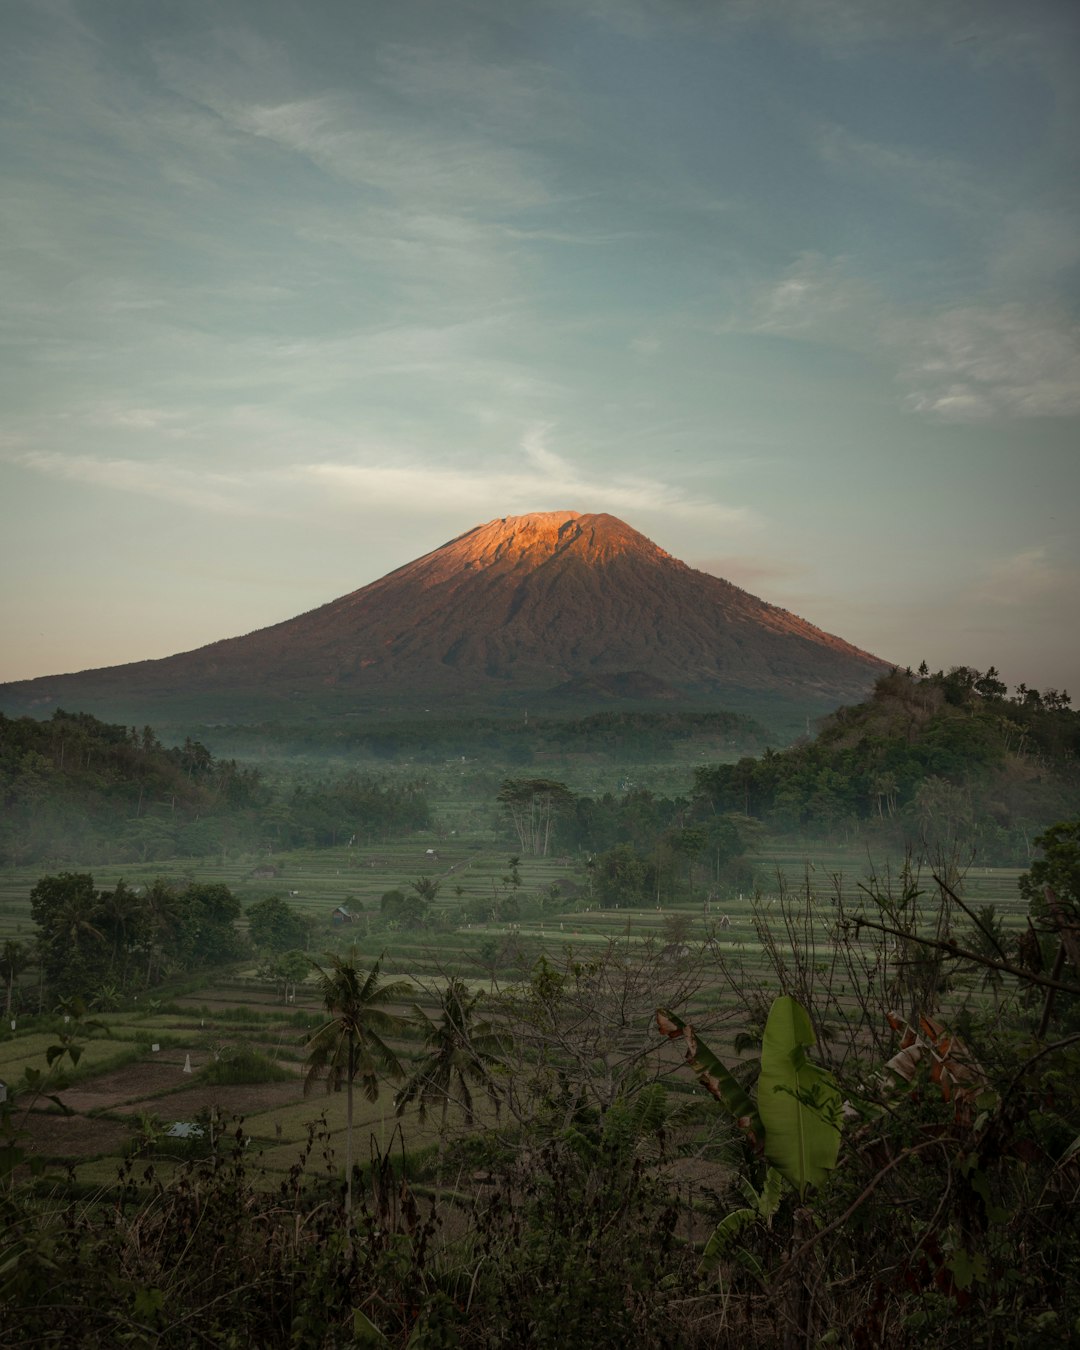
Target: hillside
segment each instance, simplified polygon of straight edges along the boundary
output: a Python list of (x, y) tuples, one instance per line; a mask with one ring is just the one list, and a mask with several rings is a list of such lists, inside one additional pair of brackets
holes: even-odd
[(199, 857), (232, 849), (259, 849), (297, 843), (326, 844), (352, 834), (361, 839), (381, 836), (389, 827), (400, 832), (429, 825), (431, 815), (421, 787), (411, 783), (388, 785), (352, 774), (303, 787), (267, 784), (258, 770), (229, 759), (215, 759), (202, 743), (187, 738), (181, 746), (165, 748), (154, 731), (104, 723), (87, 714), (59, 711), (49, 720), (0, 718), (0, 863), (98, 863)]
[(1011, 698), (993, 667), (983, 674), (966, 666), (946, 672), (894, 672), (878, 680), (870, 700), (837, 710), (822, 721), (817, 736), (777, 754), (767, 749), (762, 757), (697, 770), (697, 789), (719, 811), (737, 811), (762, 820), (776, 830), (821, 837), (865, 833), (883, 843), (974, 851), (980, 863), (1027, 863), (1034, 835), (1054, 821), (1076, 814), (1080, 803), (1080, 713), (1072, 711), (1068, 694), (1019, 687)]

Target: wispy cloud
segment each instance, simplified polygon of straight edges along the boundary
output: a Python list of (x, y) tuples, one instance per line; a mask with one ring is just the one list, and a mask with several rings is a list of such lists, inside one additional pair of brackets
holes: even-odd
[(837, 170), (869, 180), (891, 196), (920, 200), (940, 210), (957, 211), (970, 216), (1000, 203), (1000, 194), (966, 163), (939, 153), (931, 154), (923, 150), (865, 139), (837, 124), (826, 124), (819, 129), (816, 139), (817, 152), (823, 161)]
[(516, 451), (500, 462), (468, 468), (444, 464), (399, 450), (392, 453), (369, 449), (362, 457), (328, 459), (270, 467), (238, 468), (227, 474), (197, 470), (160, 460), (66, 454), (42, 451), (7, 453), (6, 462), (55, 478), (172, 501), (202, 513), (273, 518), (317, 518), (329, 511), (386, 511), (433, 517), (464, 513), (477, 519), (514, 512), (561, 508), (620, 512), (695, 522), (717, 527), (754, 529), (761, 521), (753, 510), (693, 496), (662, 480), (629, 472), (599, 472), (576, 466), (549, 447), (551, 427), (535, 426), (524, 434)]
[(198, 471), (177, 465), (118, 458), (99, 458), (82, 455), (69, 455), (39, 450), (9, 456), (7, 462), (48, 476), (116, 491), (167, 500), (199, 512), (232, 516), (274, 516), (286, 513), (253, 499), (243, 475)]
[(1055, 558), (1049, 546), (1040, 544), (1017, 551), (990, 564), (987, 582), (975, 589), (976, 599), (991, 606), (1014, 608), (1038, 606), (1057, 606), (1067, 601), (1072, 603), (1080, 587), (1080, 570)]
[(750, 292), (741, 314), (729, 321), (729, 328), (796, 338), (803, 337), (839, 342), (862, 342), (878, 303), (878, 298), (870, 285), (851, 272), (848, 261), (842, 257), (826, 258), (816, 253), (808, 252), (800, 255), (778, 278), (765, 281)]
[(295, 481), (319, 484), (338, 505), (349, 508), (358, 505), (440, 515), (449, 509), (468, 510), (479, 516), (562, 508), (640, 514), (709, 523), (719, 527), (755, 527), (760, 519), (751, 509), (693, 497), (667, 482), (635, 474), (592, 470), (574, 465), (549, 447), (550, 427), (536, 426), (523, 435), (517, 453), (501, 463), (473, 470), (420, 462), (402, 464), (329, 462), (297, 466), (290, 472)]
[(1071, 416), (1080, 411), (1080, 326), (1061, 310), (1050, 304), (1003, 302), (938, 308), (926, 301), (893, 299), (853, 272), (849, 260), (804, 253), (779, 276), (750, 289), (738, 311), (716, 327), (718, 331), (747, 332), (844, 347), (874, 360), (907, 391), (902, 400), (910, 411), (948, 421), (968, 421)]
[(923, 317), (917, 326), (909, 319), (893, 333), (911, 352), (899, 377), (912, 389), (907, 401), (912, 410), (962, 422), (997, 417), (1062, 417), (1080, 413), (1080, 327), (1059, 314), (1018, 304), (956, 308)]

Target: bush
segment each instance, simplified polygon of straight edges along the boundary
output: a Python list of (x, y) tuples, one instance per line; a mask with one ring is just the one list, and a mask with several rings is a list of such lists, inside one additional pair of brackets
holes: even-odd
[(254, 1047), (245, 1045), (227, 1050), (218, 1058), (211, 1061), (200, 1070), (198, 1078), (205, 1083), (220, 1085), (254, 1084), (291, 1081), (296, 1077), (295, 1073)]

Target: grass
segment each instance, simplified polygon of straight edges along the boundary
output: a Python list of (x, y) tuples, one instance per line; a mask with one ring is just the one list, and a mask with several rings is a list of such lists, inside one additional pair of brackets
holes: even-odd
[(292, 1081), (296, 1079), (297, 1074), (251, 1045), (240, 1045), (211, 1060), (199, 1070), (199, 1082), (215, 1085), (257, 1084)]

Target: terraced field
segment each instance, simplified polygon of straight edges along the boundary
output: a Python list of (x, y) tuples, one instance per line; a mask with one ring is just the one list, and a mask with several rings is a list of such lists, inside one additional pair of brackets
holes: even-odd
[[(506, 846), (441, 840), (285, 854), (272, 858), (96, 869), (97, 884), (146, 884), (161, 874), (229, 884), (246, 906), (271, 893), (281, 894), (317, 923), (313, 952), (355, 945), (365, 962), (383, 955), (386, 974), (415, 977), (416, 1002), (434, 1015), (441, 981), (456, 974), (475, 989), (496, 990), (526, 979), (542, 955), (557, 963), (571, 949), (581, 960), (616, 946), (657, 965), (657, 987), (663, 989), (668, 961), (673, 977), (683, 950), (698, 954), (705, 977), (684, 1011), (709, 1016), (739, 996), (719, 973), (720, 961), (751, 983), (769, 987), (773, 971), (756, 933), (750, 893), (652, 909), (601, 908), (590, 903), (582, 864), (566, 857), (522, 861), (520, 896), (541, 894), (560, 883), (578, 886), (578, 909), (514, 924), (483, 921), (413, 932), (387, 929), (378, 911), (381, 894), (426, 873), (441, 882), (435, 911), (446, 919), (464, 903), (507, 893)], [(305, 1039), (321, 1020), (313, 985), (301, 983), (291, 1003), (249, 963), (98, 1018), (109, 1032), (88, 1038), (72, 1081), (60, 1094), (71, 1115), (39, 1099), (26, 1117), (33, 1150), (52, 1165), (75, 1165), (79, 1180), (89, 1185), (109, 1185), (122, 1156), (143, 1140), (143, 1157), (168, 1171), (184, 1149), (162, 1132), (214, 1116), (218, 1129), (239, 1130), (272, 1185), (279, 1184), (304, 1148), (313, 1122), (326, 1135), (318, 1147), (344, 1157), (345, 1095), (303, 1094), (301, 1076)], [(849, 908), (864, 897), (871, 863), (856, 851), (785, 846), (754, 858), (761, 896), (778, 911), (780, 890), (811, 892), (810, 908), (821, 916), (813, 959), (827, 960), (831, 947), (829, 923), (838, 893)], [(386, 1090), (374, 1105), (357, 1097), (357, 1138), (385, 1149), (400, 1124), (405, 1152), (431, 1148), (439, 1141), (437, 1122), (420, 1125), (413, 1110), (400, 1122), (393, 1116), (392, 1093)], [(0, 1033), (0, 1081), (15, 1082), (26, 1066), (41, 1067), (62, 1026), (23, 1016)], [(284, 1082), (216, 1086), (199, 1076), (211, 1059), (241, 1044), (255, 1047), (289, 1073)], [(969, 905), (993, 904), (1011, 930), (1021, 927), (1025, 908), (1016, 891), (1019, 869), (973, 869), (962, 879), (963, 895)], [(28, 895), (41, 869), (10, 871), (0, 879), (0, 939), (32, 936)], [(331, 913), (342, 903), (358, 916), (353, 924), (335, 925)], [(403, 1056), (415, 1055), (420, 1040), (415, 1035), (398, 1043)], [(271, 863), (279, 873), (270, 879), (253, 874)]]

